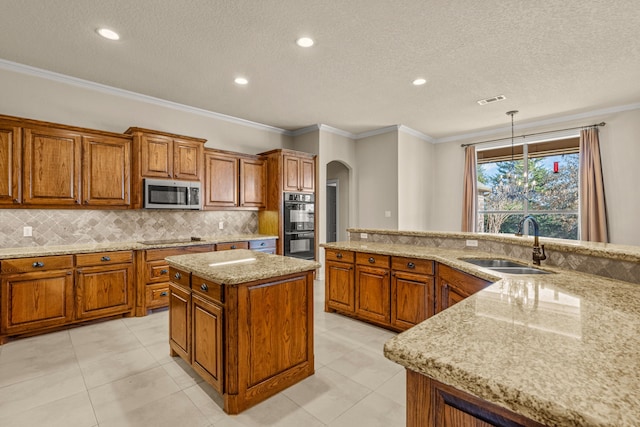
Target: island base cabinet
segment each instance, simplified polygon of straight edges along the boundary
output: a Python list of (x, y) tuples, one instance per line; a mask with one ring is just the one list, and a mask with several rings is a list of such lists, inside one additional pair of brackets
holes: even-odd
[(190, 290), (186, 290), (172, 282), (169, 286), (169, 333), (170, 353), (172, 357), (179, 356), (183, 358), (187, 362), (191, 363), (191, 295)]
[(209, 301), (194, 294), (192, 297), (192, 316), (193, 321), (192, 328), (193, 334), (192, 357), (192, 366), (194, 370), (219, 392), (223, 393), (223, 367), (222, 363), (223, 357), (223, 344), (222, 340), (223, 322), (223, 311), (221, 307)]
[(414, 371), (407, 370), (407, 382), (406, 386), (407, 402), (407, 427), (542, 427), (544, 425), (450, 386), (441, 383)]

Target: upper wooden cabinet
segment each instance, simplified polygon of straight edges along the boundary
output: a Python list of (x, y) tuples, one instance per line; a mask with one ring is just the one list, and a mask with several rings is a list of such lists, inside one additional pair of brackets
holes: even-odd
[(21, 179), (20, 181), (22, 160), (21, 147), (21, 129), (13, 124), (3, 124), (0, 120), (0, 205), (13, 205), (21, 203)]
[(95, 206), (126, 207), (130, 205), (131, 180), (131, 139), (127, 137), (85, 136), (83, 140), (82, 185), (83, 190), (82, 197), (84, 205)]
[(24, 128), (23, 188), (24, 188), (23, 203), (30, 205), (75, 205), (80, 204), (81, 150), (82, 135), (78, 132), (71, 130), (45, 127), (39, 128)]
[(205, 189), (204, 208), (264, 208), (266, 203), (266, 184), (267, 176), (266, 161), (258, 157), (223, 151), (206, 149), (205, 154)]
[(139, 128), (129, 128), (125, 133), (133, 135), (134, 147), (134, 166), (138, 176), (143, 177), (151, 177), (172, 179), (200, 181), (203, 176), (203, 161), (204, 139), (188, 137)]
[(304, 192), (315, 192), (315, 159), (290, 155), (285, 155), (283, 163), (284, 165), (283, 180), (284, 178), (283, 186), (284, 191), (290, 191), (295, 192), (299, 191)]

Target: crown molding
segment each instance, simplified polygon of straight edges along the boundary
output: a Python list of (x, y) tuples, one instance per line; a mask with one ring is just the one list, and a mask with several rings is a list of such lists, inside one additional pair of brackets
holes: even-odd
[(211, 118), (261, 130), (284, 135), (291, 136), (292, 132), (284, 129), (231, 116), (154, 97), (82, 79), (2, 59), (0, 59), (0, 69), (16, 72), (21, 74), (33, 76), (50, 80), (56, 82), (92, 90), (154, 105)]
[(355, 134), (355, 139), (360, 140), (358, 139), (363, 139), (369, 137), (388, 133), (393, 132), (397, 132), (399, 129), (399, 125), (391, 125), (393, 126), (389, 126), (368, 131), (360, 133), (356, 135)]
[(436, 142), (436, 139), (419, 131), (415, 130), (404, 125), (399, 125), (398, 130), (399, 131), (415, 137), (424, 141), (432, 143)]
[(354, 134), (350, 132), (333, 127), (328, 125), (322, 124), (319, 125), (320, 130), (335, 134), (341, 136), (352, 139), (357, 139), (357, 135)]
[[(576, 120), (587, 119), (615, 113), (633, 110), (640, 109), (640, 103), (633, 103), (619, 106), (596, 110), (588, 112), (552, 118), (550, 119), (537, 121), (524, 124), (519, 124), (513, 127), (521, 130), (546, 126), (560, 123), (564, 123)], [(442, 143), (466, 140), (494, 135), (502, 134), (511, 130), (509, 126), (499, 128), (451, 136), (435, 139), (434, 143)]]

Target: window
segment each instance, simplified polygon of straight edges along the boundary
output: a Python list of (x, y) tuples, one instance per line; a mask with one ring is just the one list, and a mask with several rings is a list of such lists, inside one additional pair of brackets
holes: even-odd
[(478, 231), (490, 233), (516, 233), (519, 221), (526, 215), (532, 214), (540, 224), (540, 236), (577, 240), (579, 227), (578, 217), (579, 137), (572, 137), (563, 139), (496, 148), (477, 151), (478, 198)]

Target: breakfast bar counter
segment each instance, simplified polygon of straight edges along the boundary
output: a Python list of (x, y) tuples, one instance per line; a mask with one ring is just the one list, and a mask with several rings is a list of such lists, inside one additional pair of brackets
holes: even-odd
[(225, 413), (236, 414), (300, 381), (314, 373), (313, 314), (313, 292), (314, 270), (321, 265), (316, 262), (240, 249), (238, 250), (173, 256), (165, 258), (170, 266), (169, 339), (172, 356), (181, 356), (207, 382), (222, 395)]

